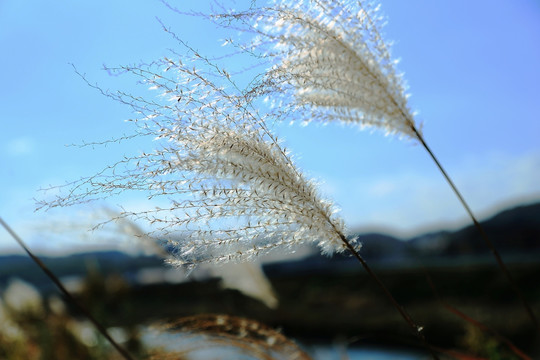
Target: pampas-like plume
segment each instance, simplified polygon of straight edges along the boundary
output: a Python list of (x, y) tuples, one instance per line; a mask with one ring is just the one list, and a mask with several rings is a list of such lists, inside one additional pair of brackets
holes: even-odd
[(358, 123), (362, 126), (381, 128), (387, 132), (414, 138), (420, 126), (415, 122), (413, 113), (407, 103), (408, 96), (403, 78), (396, 70), (396, 61), (392, 60), (389, 47), (383, 40), (379, 30), (382, 19), (378, 14), (378, 7), (366, 1), (297, 0), (275, 0), (271, 7), (254, 9), (242, 13), (213, 15), (213, 20), (227, 24), (232, 19), (243, 19), (242, 25), (249, 24), (246, 30), (256, 33), (256, 37), (251, 43), (251, 48), (256, 49), (270, 62), (271, 68), (252, 92), (257, 95), (272, 93), (272, 101), (277, 101), (279, 112), (290, 119), (294, 112), (303, 121), (338, 121)]
[[(178, 255), (182, 259), (191, 258), (191, 254), (198, 254), (192, 259), (196, 262), (204, 261), (209, 257), (213, 260), (242, 260), (268, 251), (278, 246), (291, 246), (302, 241), (316, 241), (325, 252), (332, 252), (341, 243), (339, 234), (344, 232), (340, 221), (334, 218), (330, 205), (320, 200), (312, 183), (305, 180), (294, 167), (285, 153), (276, 143), (269, 141), (257, 125), (234, 121), (222, 121), (222, 112), (217, 119), (191, 122), (190, 126), (182, 130), (176, 129), (166, 135), (172, 142), (175, 157), (163, 162), (164, 170), (172, 168), (187, 176), (185, 180), (188, 187), (195, 195), (195, 199), (176, 204), (176, 208), (188, 210), (186, 218), (175, 218), (171, 221), (177, 226), (182, 225), (203, 224), (204, 228), (195, 228), (186, 235), (187, 241), (173, 244), (179, 249)], [(234, 218), (233, 228), (228, 226), (227, 218)]]
[(296, 104), (300, 109), (306, 106), (311, 109), (312, 116), (316, 119), (327, 121), (336, 119), (347, 122), (355, 122), (365, 126), (373, 126), (385, 129), (389, 133), (394, 133), (415, 137), (410, 126), (415, 126), (413, 115), (407, 104), (407, 97), (402, 77), (395, 71), (395, 62), (391, 60), (389, 49), (379, 36), (377, 8), (358, 2), (320, 1), (279, 2), (276, 13), (266, 20), (274, 21), (274, 26), (266, 27), (278, 41), (276, 45), (278, 61), (268, 75), (273, 84), (277, 85), (280, 92), (291, 86), (296, 96)]
[[(68, 185), (67, 195), (42, 203), (44, 207), (66, 206), (127, 191), (144, 191), (149, 198), (166, 197), (170, 203), (168, 207), (136, 212), (124, 211), (119, 217), (148, 220), (160, 238), (168, 237), (174, 257), (169, 262), (180, 267), (210, 262), (244, 261), (277, 248), (291, 247), (299, 243), (315, 242), (326, 254), (345, 249), (344, 223), (334, 213), (333, 206), (318, 195), (315, 185), (306, 179), (295, 166), (287, 152), (265, 125), (265, 119), (250, 108), (242, 95), (234, 96), (211, 81), (213, 74), (181, 62), (167, 59), (144, 67), (117, 69), (139, 75), (151, 88), (160, 91), (156, 101), (128, 95), (124, 93), (106, 94), (121, 102), (130, 104), (143, 118), (134, 121), (137, 126), (137, 136), (151, 136), (155, 138), (153, 151), (125, 158), (96, 175)], [(218, 69), (217, 77), (226, 73)]]

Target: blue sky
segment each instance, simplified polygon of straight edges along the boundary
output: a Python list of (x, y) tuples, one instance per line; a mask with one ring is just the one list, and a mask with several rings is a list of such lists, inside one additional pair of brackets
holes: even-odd
[[(203, 52), (210, 53), (220, 46), (223, 35), (208, 23), (173, 13), (157, 0), (47, 2), (43, 1), (3, 0), (0, 4), (1, 85), (0, 142), (0, 215), (34, 247), (44, 251), (56, 247), (77, 247), (82, 243), (77, 239), (55, 243), (45, 229), (63, 212), (35, 213), (33, 198), (43, 196), (36, 190), (89, 175), (134, 149), (117, 146), (96, 149), (69, 147), (65, 144), (114, 138), (130, 131), (124, 120), (133, 117), (129, 109), (104, 97), (86, 85), (74, 72), (71, 63), (91, 81), (111, 90), (135, 87), (131, 79), (108, 76), (101, 68), (103, 64), (114, 66), (154, 60), (168, 54), (168, 48), (178, 48), (173, 39), (161, 29), (157, 16), (181, 37)], [(531, 0), (459, 1), (380, 1), (389, 21), (384, 30), (387, 39), (394, 41), (393, 55), (401, 59), (399, 70), (403, 71), (412, 95), (410, 102), (424, 125), (425, 137), (478, 215), (483, 217), (504, 206), (540, 200), (540, 2)], [(464, 225), (467, 219), (464, 211), (423, 149), (416, 143), (386, 136), (379, 132), (362, 131), (350, 126), (333, 124), (325, 126), (311, 125), (307, 127), (280, 125), (276, 130), (294, 154), (305, 173), (321, 182), (321, 191), (342, 209), (341, 213), (350, 229), (377, 229), (406, 236), (425, 229)], [(153, 206), (139, 199), (123, 198), (93, 206), (132, 205), (139, 208)], [(7, 234), (0, 230), (0, 252), (17, 248)], [(170, 1), (178, 7), (189, 7), (190, 1)], [(72, 215), (89, 209), (66, 209)]]

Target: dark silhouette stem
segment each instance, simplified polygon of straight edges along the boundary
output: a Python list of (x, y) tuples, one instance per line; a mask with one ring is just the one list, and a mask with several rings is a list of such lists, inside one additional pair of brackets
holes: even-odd
[(78, 303), (62, 284), (58, 278), (52, 272), (39, 258), (34, 255), (21, 239), (4, 221), (0, 216), (0, 223), (6, 230), (18, 243), (30, 257), (55, 284), (65, 297), (83, 314), (92, 322), (95, 327), (126, 360), (134, 360), (125, 349), (124, 349), (109, 335), (107, 331), (93, 316), (93, 315)]
[(487, 235), (484, 229), (478, 221), (465, 200), (449, 176), (427, 144), (422, 136), (413, 124), (409, 124), (417, 138), (428, 153), (437, 166), (459, 200), (472, 220), (475, 226), (478, 230), (482, 238), (494, 256), (499, 266), (507, 278), (515, 294), (519, 297), (527, 311), (530, 318), (538, 330), (540, 330), (540, 325), (531, 307), (525, 298), (502, 259), (499, 253), (492, 242)]
[(400, 305), (380, 279), (373, 271), (350, 242), (346, 238), (343, 234), (340, 233), (340, 237), (342, 241), (346, 247), (361, 264), (369, 275), (373, 278), (403, 318), (408, 324), (411, 328), (416, 336), (420, 339), (423, 344), (430, 352), (433, 358), (437, 360), (439, 359), (433, 350), (431, 345), (428, 344), (422, 332), (422, 327), (417, 325), (414, 321), (401, 305)]

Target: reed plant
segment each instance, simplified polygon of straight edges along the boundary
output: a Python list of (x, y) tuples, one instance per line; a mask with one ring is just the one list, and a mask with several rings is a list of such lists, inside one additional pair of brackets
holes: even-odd
[[(259, 8), (254, 1), (247, 11), (216, 13), (204, 16), (226, 27), (254, 35), (248, 44), (229, 42), (268, 65), (268, 69), (245, 88), (239, 86), (228, 70), (178, 39), (184, 53), (172, 52), (171, 56), (145, 64), (105, 69), (111, 73), (130, 74), (158, 94), (154, 97), (141, 97), (124, 91), (110, 92), (88, 82), (104, 95), (129, 106), (135, 113), (133, 133), (114, 140), (87, 144), (94, 145), (145, 139), (152, 141), (151, 150), (125, 157), (105, 166), (102, 171), (60, 187), (58, 194), (38, 202), (38, 208), (48, 209), (76, 205), (129, 192), (142, 193), (149, 200), (168, 204), (146, 210), (123, 210), (111, 221), (123, 219), (146, 223), (150, 230), (146, 235), (166, 239), (171, 256), (167, 262), (174, 266), (191, 268), (204, 263), (215, 264), (246, 261), (279, 249), (293, 252), (296, 245), (308, 243), (316, 244), (325, 255), (346, 251), (356, 258), (389, 299), (423, 345), (437, 358), (435, 351), (425, 340), (422, 329), (396, 300), (362, 257), (359, 243), (348, 235), (346, 227), (332, 203), (319, 194), (316, 184), (301, 172), (290, 153), (268, 125), (276, 120), (344, 122), (383, 129), (388, 133), (418, 141), (431, 156), (476, 225), (535, 322), (534, 314), (512, 280), (498, 253), (450, 178), (424, 140), (421, 129), (408, 105), (405, 81), (397, 71), (388, 44), (381, 38), (379, 26), (382, 21), (377, 6), (363, 1), (313, 0), (309, 1), (277, 1)], [(261, 98), (269, 99), (273, 107), (259, 106)]]
[[(108, 68), (107, 71), (127, 72), (137, 77), (151, 89), (159, 92), (157, 98), (149, 100), (123, 92), (102, 92), (107, 96), (132, 107), (140, 116), (132, 121), (135, 126), (134, 133), (120, 140), (144, 137), (154, 139), (154, 150), (128, 157), (108, 166), (98, 173), (63, 186), (56, 198), (41, 200), (39, 206), (47, 209), (84, 203), (122, 193), (142, 191), (149, 199), (167, 198), (170, 206), (135, 212), (125, 210), (112, 220), (127, 218), (136, 221), (144, 221), (154, 228), (150, 235), (167, 238), (172, 257), (167, 262), (172, 265), (192, 268), (198, 264), (246, 261), (277, 249), (293, 251), (297, 244), (314, 243), (326, 254), (348, 251), (354, 256), (377, 283), (420, 341), (425, 342), (421, 326), (416, 323), (396, 300), (361, 256), (356, 239), (347, 237), (345, 226), (331, 203), (320, 196), (313, 181), (307, 179), (295, 165), (289, 153), (267, 125), (273, 114), (267, 114), (254, 107), (249, 96), (238, 87), (227, 71), (187, 46), (191, 58), (175, 60), (167, 58), (145, 65)], [(215, 79), (227, 81), (218, 84)]]

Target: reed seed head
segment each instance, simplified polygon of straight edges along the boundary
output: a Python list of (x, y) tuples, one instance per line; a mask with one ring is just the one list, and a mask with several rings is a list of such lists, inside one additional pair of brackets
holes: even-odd
[(393, 60), (390, 53), (390, 44), (384, 41), (381, 34), (383, 20), (378, 5), (369, 1), (321, 0), (274, 0), (271, 6), (254, 8), (242, 13), (214, 15), (214, 19), (229, 27), (232, 20), (246, 26), (245, 30), (255, 34), (250, 46), (244, 46), (251, 51), (257, 49), (268, 64), (269, 69), (263, 78), (252, 90), (253, 97), (262, 95), (270, 99), (280, 117), (291, 120), (332, 122), (338, 121), (383, 129), (388, 133), (413, 138), (417, 137), (415, 130), (420, 131), (420, 125), (415, 122), (413, 113), (407, 103), (408, 96), (403, 78), (396, 70), (397, 61)]
[(72, 205), (129, 192), (142, 192), (152, 201), (161, 198), (166, 199), (168, 206), (142, 211), (123, 210), (116, 218), (127, 218), (146, 221), (152, 229), (151, 237), (165, 239), (173, 256), (168, 263), (177, 266), (192, 266), (202, 263), (216, 263), (234, 261), (244, 261), (280, 248), (292, 249), (299, 243), (315, 243), (326, 253), (343, 250), (344, 223), (335, 214), (332, 204), (322, 199), (313, 184), (296, 167), (287, 151), (266, 125), (266, 116), (255, 111), (244, 94), (217, 85), (213, 79), (222, 79), (226, 71), (212, 66), (201, 69), (196, 64), (208, 65), (208, 61), (198, 55), (191, 61), (165, 59), (147, 66), (127, 67), (119, 70), (141, 77), (150, 88), (159, 92), (154, 100), (119, 92), (107, 95), (118, 101), (129, 105), (141, 116), (132, 120), (136, 128), (135, 134), (123, 137), (122, 141), (143, 137), (147, 139), (153, 138), (152, 149), (120, 160), (97, 174), (67, 185), (65, 194), (41, 204), (47, 208)]

